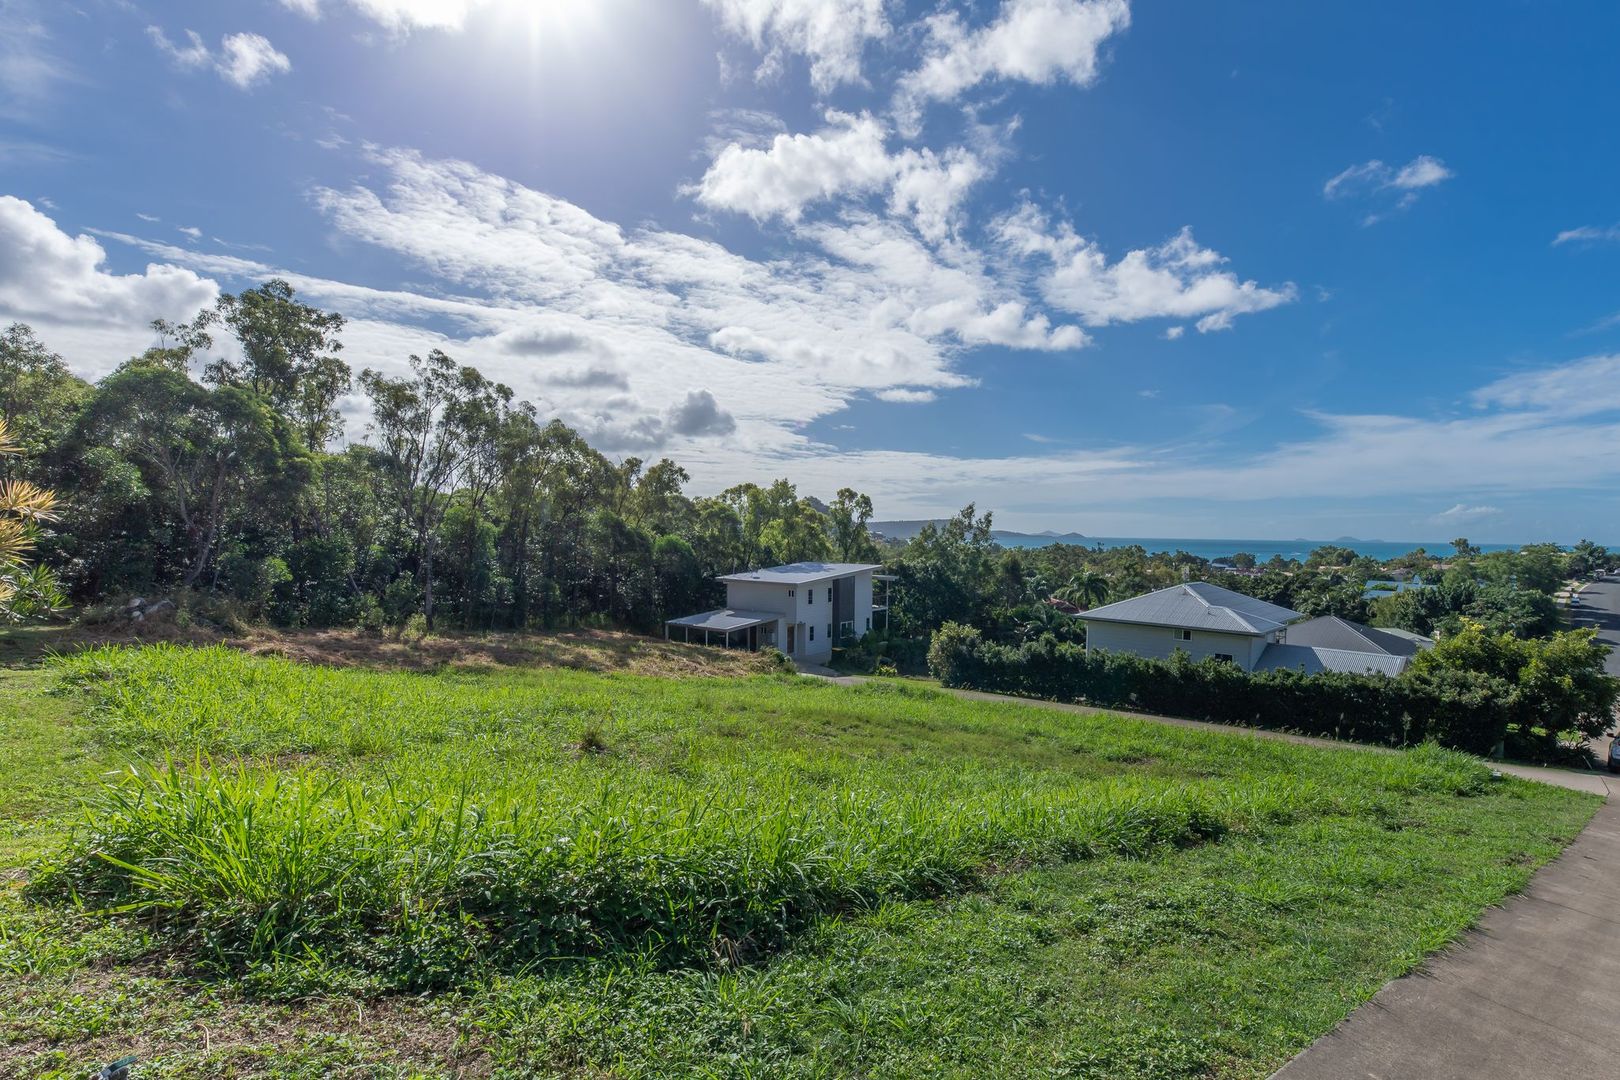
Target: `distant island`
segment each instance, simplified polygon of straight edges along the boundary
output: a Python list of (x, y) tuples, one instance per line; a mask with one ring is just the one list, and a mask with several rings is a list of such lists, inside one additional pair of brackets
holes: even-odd
[[(1033, 533), (993, 529), (992, 538), (1006, 548), (1036, 548), (1059, 543), (1109, 548), (1139, 546), (1149, 553), (1173, 553), (1179, 551), (1207, 560), (1224, 559), (1243, 551), (1252, 555), (1262, 564), (1274, 557), (1297, 561), (1304, 561), (1311, 551), (1326, 545), (1346, 547), (1384, 563), (1421, 547), (1431, 551), (1444, 551), (1450, 549), (1450, 543), (1368, 540), (1343, 535), (1333, 540), (1294, 539), (1290, 540), (1126, 537), (1107, 537), (1051, 530)], [(914, 538), (926, 524), (942, 525), (946, 519), (871, 521), (868, 528), (888, 539), (904, 542)], [(1515, 545), (1481, 544), (1483, 551), (1513, 549)]]
[[(1072, 544), (1089, 543), (1089, 538), (1083, 534), (1075, 532), (1058, 532), (1049, 530), (1038, 533), (1026, 533), (1004, 530), (992, 530), (992, 536), (998, 543), (1008, 547), (1033, 547), (1056, 543)], [(869, 523), (870, 530), (887, 538), (903, 541), (911, 540), (927, 525), (943, 525), (946, 519), (919, 519), (915, 520), (875, 521)]]

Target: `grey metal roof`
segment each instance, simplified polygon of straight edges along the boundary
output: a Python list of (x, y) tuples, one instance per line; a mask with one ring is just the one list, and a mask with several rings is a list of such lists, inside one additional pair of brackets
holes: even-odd
[(1435, 639), (1412, 631), (1396, 628), (1381, 628), (1381, 632), (1385, 634), (1398, 637), (1415, 643), (1420, 651), (1435, 647)]
[(1410, 657), (1420, 650), (1420, 639), (1415, 641), (1416, 635), (1399, 634), (1358, 624), (1335, 616), (1323, 616), (1292, 625), (1288, 629), (1286, 639), (1288, 644)]
[(717, 580), (729, 582), (765, 582), (781, 584), (802, 584), (844, 576), (861, 571), (882, 569), (880, 564), (809, 562), (801, 562), (752, 571), (721, 576)]
[(1274, 643), (1267, 645), (1255, 667), (1256, 671), (1288, 669), (1302, 670), (1307, 674), (1318, 674), (1329, 671), (1359, 674), (1381, 674), (1393, 677), (1402, 673), (1410, 662), (1407, 656), (1393, 656), (1375, 652), (1347, 650), (1299, 645)]
[(785, 617), (780, 613), (732, 609), (728, 608), (667, 620), (667, 625), (679, 626), (716, 632), (728, 632), (775, 621)]
[(1305, 617), (1298, 612), (1204, 582), (1192, 582), (1163, 589), (1083, 612), (1076, 617), (1086, 621), (1123, 622), (1197, 630), (1209, 630), (1256, 636), (1261, 635)]

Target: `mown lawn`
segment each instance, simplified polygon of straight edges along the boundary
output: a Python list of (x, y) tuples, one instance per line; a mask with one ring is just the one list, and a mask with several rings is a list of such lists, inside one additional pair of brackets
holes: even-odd
[(1457, 754), (1324, 750), (1130, 720), (970, 702), (896, 683), (848, 688), (784, 677), (674, 679), (561, 670), (413, 673), (326, 668), (221, 649), (150, 648), (95, 651), (42, 669), (0, 672), (0, 1075), (72, 1076), (128, 1051), (144, 1059), (138, 1076), (862, 1076), (1261, 1077), (1522, 883), (1581, 829), (1597, 805), (1591, 797), (1509, 779)]

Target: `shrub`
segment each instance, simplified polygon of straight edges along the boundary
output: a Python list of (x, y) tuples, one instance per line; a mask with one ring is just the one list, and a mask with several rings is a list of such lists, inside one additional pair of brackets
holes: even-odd
[(1520, 703), (1513, 685), (1488, 673), (1468, 671), (1423, 672), (1410, 678), (1338, 673), (1309, 674), (1288, 670), (1249, 673), (1232, 664), (1211, 659), (1195, 662), (1179, 651), (1168, 662), (1117, 652), (1091, 651), (1046, 637), (1017, 647), (986, 642), (975, 629), (949, 623), (935, 634), (929, 653), (930, 670), (944, 685), (1141, 711), (1220, 723), (1290, 731), (1401, 747), (1433, 740), (1448, 747), (1483, 755), (1502, 741)]

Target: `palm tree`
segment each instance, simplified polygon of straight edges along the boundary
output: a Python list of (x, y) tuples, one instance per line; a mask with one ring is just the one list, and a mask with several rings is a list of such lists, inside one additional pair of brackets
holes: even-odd
[(1088, 567), (1083, 568), (1073, 575), (1067, 584), (1056, 593), (1057, 598), (1083, 608), (1087, 608), (1106, 601), (1110, 591), (1108, 580), (1099, 572)]
[[(50, 612), (62, 606), (62, 598), (54, 577), (48, 569), (32, 563), (29, 558), (38, 542), (41, 523), (56, 519), (56, 496), (26, 480), (13, 478), (0, 482), (0, 619), (13, 621)], [(0, 457), (21, 453), (4, 420), (0, 418)]]

